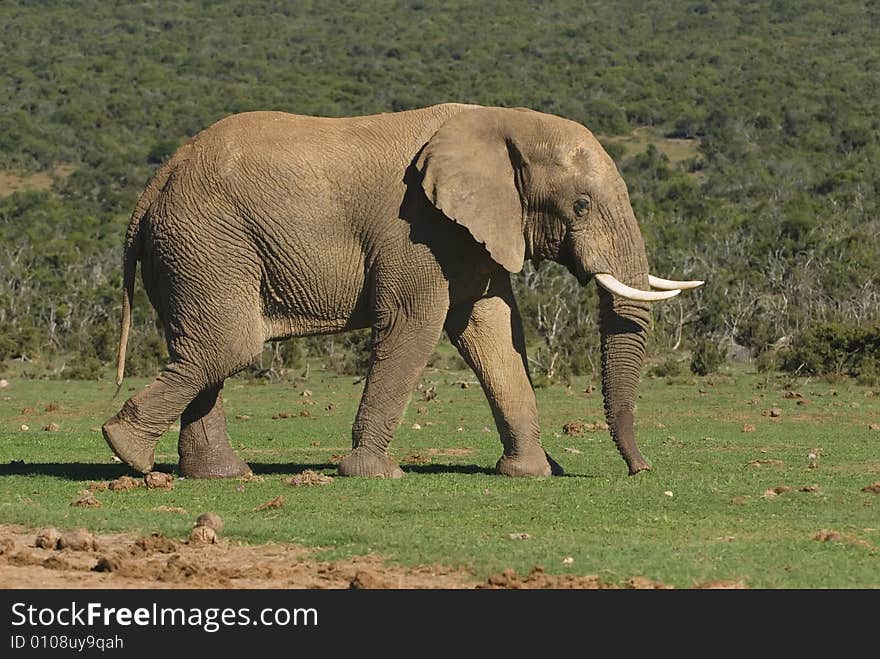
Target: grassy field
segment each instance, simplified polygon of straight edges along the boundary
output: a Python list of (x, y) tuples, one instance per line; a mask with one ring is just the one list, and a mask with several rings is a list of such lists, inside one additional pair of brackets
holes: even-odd
[[(224, 517), (226, 537), (249, 543), (284, 541), (317, 548), (320, 558), (344, 558), (374, 552), (400, 565), (439, 564), (469, 569), (479, 578), (510, 567), (524, 574), (537, 564), (554, 574), (595, 574), (613, 584), (638, 575), (682, 588), (714, 580), (742, 580), (751, 588), (880, 588), (880, 496), (864, 488), (880, 481), (880, 430), (880, 393), (851, 382), (788, 381), (741, 370), (706, 378), (644, 379), (637, 411), (640, 445), (654, 470), (630, 478), (606, 431), (563, 432), (564, 423), (601, 421), (601, 392), (585, 393), (586, 380), (538, 389), (544, 445), (568, 472), (561, 478), (516, 480), (491, 475), (501, 447), (481, 390), (468, 372), (426, 372), (392, 446), (408, 477), (398, 481), (339, 479), (324, 487), (290, 487), (283, 480), (308, 468), (334, 475), (336, 459), (346, 452), (362, 385), (354, 378), (315, 373), (297, 385), (230, 380), (223, 395), (234, 445), (260, 478), (245, 482), (177, 480), (173, 490), (99, 491), (100, 509), (69, 506), (91, 482), (116, 478), (128, 471), (113, 460), (98, 427), (122, 405), (109, 382), (38, 381), (9, 377), (9, 386), (0, 391), (0, 523), (110, 531), (161, 532), (171, 537), (186, 537), (196, 514), (210, 510)], [(171, 472), (176, 466), (176, 432), (165, 434), (157, 450), (158, 469)], [(122, 393), (130, 395), (147, 381), (127, 379)], [(283, 506), (255, 511), (262, 503), (283, 495)], [(187, 516), (155, 509), (184, 507)]]

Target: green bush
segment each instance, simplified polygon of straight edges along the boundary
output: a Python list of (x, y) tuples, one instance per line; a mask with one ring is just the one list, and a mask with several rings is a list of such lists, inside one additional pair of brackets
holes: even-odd
[(697, 375), (704, 376), (716, 372), (725, 361), (725, 352), (713, 339), (702, 337), (696, 340), (693, 351), (690, 367), (691, 371)]
[(880, 323), (861, 325), (837, 323), (822, 323), (806, 328), (794, 337), (789, 347), (781, 352), (781, 366), (784, 371), (808, 375), (843, 375), (868, 378), (880, 370)]
[(661, 378), (679, 376), (684, 373), (683, 362), (671, 356), (669, 356), (659, 363), (648, 368), (648, 375)]

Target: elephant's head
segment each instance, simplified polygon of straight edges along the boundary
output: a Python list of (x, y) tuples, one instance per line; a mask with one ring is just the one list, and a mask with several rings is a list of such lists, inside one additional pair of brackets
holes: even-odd
[(703, 282), (675, 282), (650, 276), (644, 244), (623, 180), (614, 163), (590, 131), (575, 122), (530, 110), (480, 107), (457, 114), (444, 123), (425, 146), (416, 164), (423, 177), (422, 186), (427, 196), (443, 214), (467, 228), (497, 263), (512, 273), (518, 272), (527, 258), (536, 262), (547, 259), (563, 264), (583, 285), (593, 278), (600, 284), (603, 391), (606, 415), (614, 441), (632, 473), (650, 468), (640, 453), (635, 440), (633, 412), (645, 349), (646, 332), (650, 321), (650, 302), (670, 297)]

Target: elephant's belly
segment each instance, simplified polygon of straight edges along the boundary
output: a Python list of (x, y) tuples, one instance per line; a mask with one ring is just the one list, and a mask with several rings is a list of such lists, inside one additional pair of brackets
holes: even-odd
[(276, 263), (264, 264), (261, 280), (260, 292), (268, 338), (275, 339), (337, 332), (369, 326), (368, 309), (368, 297), (365, 286), (364, 261), (360, 251), (329, 246), (324, 248), (323, 259), (301, 258), (282, 264)]

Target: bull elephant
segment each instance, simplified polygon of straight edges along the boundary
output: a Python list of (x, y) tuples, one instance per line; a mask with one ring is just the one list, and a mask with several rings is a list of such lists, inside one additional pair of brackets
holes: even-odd
[(122, 316), (117, 382), (122, 383), (135, 275), (138, 261), (147, 293), (164, 326), (170, 360), (156, 380), (131, 398), (102, 428), (106, 441), (121, 460), (139, 472), (151, 470), (158, 437), (180, 417), (179, 470), (185, 477), (236, 477), (251, 471), (230, 446), (220, 395), (224, 380), (253, 362), (266, 341), (372, 327), (372, 356), (352, 434), (352, 451), (338, 466), (340, 476), (399, 477), (403, 473), (386, 451), (416, 383), (444, 329), (483, 387), (504, 447), (495, 470), (507, 476), (547, 476), (558, 469), (541, 446), (535, 396), (528, 371), (521, 319), (511, 288), (510, 274), (520, 271), (525, 259), (557, 261), (585, 285), (592, 277), (599, 283), (604, 407), (611, 434), (632, 475), (649, 468), (635, 442), (633, 413), (652, 301), (667, 298), (703, 282), (677, 282), (650, 277), (643, 241), (620, 174), (595, 137), (579, 123), (533, 110), (444, 104), (410, 111), (350, 118), (322, 118), (267, 111), (238, 114), (221, 120), (183, 145), (155, 175), (136, 204), (124, 242)]

